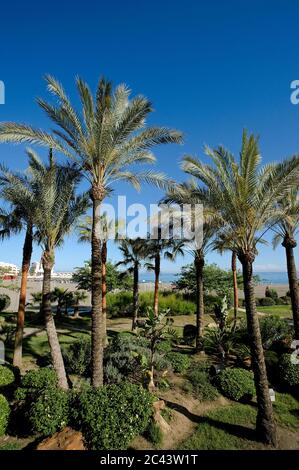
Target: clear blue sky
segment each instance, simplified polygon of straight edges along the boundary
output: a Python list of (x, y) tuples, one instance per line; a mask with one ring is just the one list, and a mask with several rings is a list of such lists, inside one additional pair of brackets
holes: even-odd
[[(149, 122), (179, 128), (185, 133), (185, 146), (170, 146), (157, 149), (157, 167), (180, 181), (184, 178), (177, 164), (184, 153), (201, 155), (204, 143), (214, 146), (221, 143), (238, 153), (243, 126), (260, 135), (264, 162), (281, 159), (299, 151), (299, 106), (290, 104), (290, 82), (299, 78), (298, 29), (299, 1), (228, 0), (206, 1), (126, 0), (70, 2), (53, 0), (49, 3), (29, 1), (1, 2), (0, 55), (0, 78), (6, 85), (6, 104), (0, 107), (0, 120), (22, 121), (47, 128), (48, 122), (34, 102), (36, 96), (46, 96), (42, 75), (49, 73), (61, 80), (70, 94), (74, 98), (74, 77), (81, 74), (94, 88), (100, 75), (108, 76), (115, 84), (124, 82), (133, 90), (133, 94), (145, 94), (153, 103), (156, 110)], [(79, 265), (89, 257), (89, 247), (77, 244), (73, 235), (56, 255), (56, 270), (68, 270)], [(264, 247), (256, 262), (257, 270), (285, 270), (284, 250)], [(21, 146), (0, 145), (0, 159), (14, 169), (26, 168), (24, 150)], [(0, 245), (0, 260), (20, 264), (22, 251), (22, 237), (16, 237)], [(130, 201), (156, 202), (162, 194), (154, 188), (145, 187), (140, 196), (125, 185), (118, 185), (116, 194), (127, 194)], [(207, 256), (209, 260), (227, 268), (229, 260), (214, 253)], [(118, 257), (115, 247), (111, 247), (110, 258), (114, 260)], [(173, 265), (165, 263), (163, 268), (166, 272), (175, 270)], [(39, 259), (40, 251), (36, 247), (33, 259)]]

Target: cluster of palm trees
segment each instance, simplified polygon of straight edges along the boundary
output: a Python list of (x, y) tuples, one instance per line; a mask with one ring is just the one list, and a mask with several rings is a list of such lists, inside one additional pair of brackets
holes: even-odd
[[(129, 100), (129, 90), (124, 84), (113, 89), (109, 81), (101, 78), (94, 98), (84, 80), (76, 79), (82, 109), (80, 113), (74, 108), (60, 83), (47, 75), (48, 91), (55, 96), (54, 105), (38, 98), (38, 103), (55, 126), (51, 133), (22, 124), (0, 123), (0, 141), (37, 144), (51, 149), (49, 163), (45, 166), (31, 149), (29, 153), (29, 174), (21, 177), (3, 169), (3, 197), (13, 205), (16, 219), (26, 231), (22, 272), (22, 282), (18, 320), (18, 332), (23, 328), (24, 320), (26, 274), (30, 257), (33, 237), (42, 246), (44, 275), (43, 292), (43, 309), (53, 361), (62, 388), (68, 387), (51, 309), (50, 296), (50, 282), (55, 250), (80, 214), (91, 204), (92, 208), (91, 227), (86, 238), (91, 242), (92, 296), (92, 385), (99, 388), (103, 383), (103, 350), (105, 346), (105, 308), (102, 297), (104, 291), (105, 272), (103, 268), (107, 255), (104, 241), (100, 238), (101, 205), (115, 188), (115, 183), (123, 179), (139, 190), (142, 182), (153, 184), (166, 191), (164, 202), (170, 204), (204, 204), (203, 242), (200, 247), (182, 241), (172, 248), (171, 258), (184, 250), (193, 254), (197, 277), (197, 347), (200, 348), (203, 329), (204, 300), (203, 295), (203, 267), (206, 253), (212, 248), (231, 251), (234, 273), (238, 257), (242, 267), (248, 332), (251, 339), (252, 364), (255, 380), (258, 410), (256, 427), (261, 439), (271, 444), (276, 444), (276, 430), (269, 393), (267, 376), (255, 300), (253, 268), (258, 246), (267, 230), (274, 230), (276, 243), (281, 237), (286, 251), (296, 339), (299, 338), (299, 308), (297, 278), (293, 250), (296, 244), (295, 233), (298, 226), (298, 206), (299, 156), (262, 167), (257, 138), (244, 132), (238, 160), (226, 148), (205, 149), (212, 164), (206, 164), (196, 158), (184, 156), (180, 168), (192, 178), (183, 184), (171, 182), (164, 174), (154, 171), (137, 171), (134, 165), (154, 163), (155, 159), (150, 150), (158, 144), (182, 143), (182, 132), (160, 127), (146, 127), (145, 120), (152, 110), (151, 103), (141, 95)], [(143, 249), (141, 240), (121, 242), (124, 264), (130, 264), (134, 275), (134, 325), (138, 314), (138, 274)], [(155, 297), (154, 312), (158, 313), (158, 291), (161, 255), (169, 251), (169, 241), (159, 237), (149, 241), (152, 266), (155, 273)], [(82, 176), (90, 183), (89, 194), (76, 195), (76, 188)], [(64, 154), (73, 164), (59, 165), (54, 162), (52, 151)], [(19, 194), (28, 195), (28, 203), (20, 203)], [(16, 196), (13, 190), (15, 185), (18, 189)], [(17, 222), (14, 230), (20, 229)]]

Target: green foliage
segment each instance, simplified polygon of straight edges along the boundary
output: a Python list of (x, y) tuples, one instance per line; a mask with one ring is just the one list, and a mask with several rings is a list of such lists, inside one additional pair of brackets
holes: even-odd
[(132, 440), (138, 435), (145, 431), (149, 423), (152, 413), (153, 396), (148, 392), (142, 388), (136, 385), (127, 383), (120, 385), (108, 385), (100, 389), (87, 389), (73, 398), (72, 406), (74, 426), (78, 428), (82, 431), (87, 447), (91, 450), (111, 450), (126, 449)]
[[(214, 291), (215, 292), (221, 295), (225, 292), (231, 287), (232, 283), (232, 273), (222, 269), (215, 264), (205, 265), (203, 273), (203, 278), (205, 293), (208, 294)], [(184, 290), (193, 293), (195, 296), (196, 290), (196, 279), (195, 268), (194, 264), (188, 264), (190, 265), (183, 266), (181, 272), (179, 279), (175, 283), (176, 289), (180, 290)], [(238, 284), (240, 288), (242, 285), (242, 275), (238, 272)]]
[(264, 348), (267, 349), (271, 348), (276, 342), (287, 339), (292, 337), (292, 327), (283, 319), (282, 319), (277, 315), (271, 315), (260, 319), (260, 327), (263, 345)]
[(5, 365), (0, 365), (0, 392), (5, 388), (8, 386), (11, 386), (15, 381), (15, 376), (13, 372), (10, 367), (4, 366)]
[(9, 404), (6, 398), (1, 394), (0, 395), (0, 436), (2, 436), (5, 434), (8, 423), (10, 413), (10, 409)]
[(275, 305), (275, 300), (273, 298), (269, 297), (267, 297), (259, 299), (259, 304), (257, 305), (266, 306), (271, 306)]
[(34, 433), (38, 433), (44, 436), (50, 436), (67, 425), (69, 417), (69, 406), (68, 393), (58, 388), (49, 387), (49, 388), (43, 390), (36, 400), (31, 405), (28, 415), (31, 428)]
[(166, 355), (167, 360), (170, 362), (172, 368), (175, 373), (182, 373), (187, 370), (190, 366), (191, 364), (191, 360), (189, 355), (176, 352), (171, 352)]
[(11, 300), (9, 296), (5, 294), (0, 294), (0, 312), (1, 312), (9, 308), (10, 304), (11, 304)]
[[(132, 281), (131, 276), (124, 276), (117, 268), (114, 264), (108, 261), (106, 265), (106, 277), (107, 293), (115, 289), (129, 289), (132, 285)], [(84, 266), (76, 268), (72, 278), (74, 282), (76, 282), (78, 289), (84, 290), (91, 291), (91, 262), (86, 260)]]
[(255, 394), (255, 388), (253, 378), (253, 374), (249, 371), (239, 368), (228, 368), (221, 371), (215, 378), (215, 383), (218, 388), (222, 394), (232, 400), (238, 401), (242, 401), (251, 399)]
[(265, 292), (265, 296), (266, 298), (270, 298), (274, 300), (275, 302), (278, 298), (278, 294), (276, 290), (272, 288), (269, 288), (267, 285)]
[(159, 446), (162, 442), (163, 440), (163, 434), (161, 429), (159, 425), (152, 420), (151, 420), (149, 425), (146, 431), (146, 436), (155, 446)]
[(89, 337), (85, 337), (78, 340), (72, 343), (67, 347), (63, 351), (63, 356), (65, 364), (66, 369), (69, 373), (76, 374), (84, 376), (88, 376), (90, 373), (91, 351), (91, 341)]
[(203, 401), (212, 401), (218, 398), (219, 394), (215, 386), (211, 383), (209, 375), (207, 371), (200, 367), (196, 367), (190, 371), (187, 376), (188, 380), (192, 385), (192, 391), (198, 400)]
[(49, 388), (56, 388), (58, 382), (56, 374), (54, 370), (46, 367), (36, 370), (32, 370), (26, 373), (26, 374), (22, 379), (20, 387), (16, 390), (16, 400), (25, 400), (30, 402), (35, 400), (43, 391)]
[(291, 354), (283, 354), (279, 360), (278, 369), (278, 378), (281, 384), (286, 387), (292, 389), (299, 386), (299, 364), (292, 364), (291, 359)]
[(162, 340), (157, 346), (157, 350), (159, 353), (166, 354), (171, 352), (172, 350), (172, 346), (171, 342), (166, 340)]

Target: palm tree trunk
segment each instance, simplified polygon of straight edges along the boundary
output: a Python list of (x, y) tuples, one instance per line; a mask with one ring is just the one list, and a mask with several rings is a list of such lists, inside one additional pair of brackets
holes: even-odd
[(77, 305), (74, 305), (73, 316), (73, 318), (79, 318), (79, 304), (75, 304)]
[(204, 258), (201, 254), (197, 254), (194, 261), (196, 274), (196, 350), (199, 351), (202, 347), (202, 341), (204, 321), (204, 297), (203, 278)]
[(28, 274), (30, 267), (31, 258), (32, 252), (33, 228), (31, 224), (28, 224), (27, 227), (25, 239), (23, 247), (23, 256), (22, 265), (21, 284), (20, 291), (19, 304), (17, 316), (17, 327), (15, 336), (15, 340), (13, 358), (13, 365), (17, 367), (21, 368), (22, 364), (22, 345), (24, 326), (25, 316), (26, 300), (27, 282)]
[(42, 262), (44, 271), (43, 280), (43, 287), (42, 291), (43, 297), (43, 312), (52, 360), (54, 369), (56, 372), (58, 379), (58, 386), (62, 389), (68, 390), (68, 384), (65, 370), (64, 363), (58, 338), (54, 320), (51, 307), (51, 273), (54, 263), (54, 258), (53, 253), (48, 252), (44, 252)]
[(102, 313), (103, 319), (104, 341), (105, 346), (107, 343), (107, 330), (106, 326), (107, 320), (107, 301), (106, 297), (107, 293), (106, 274), (107, 254), (107, 253), (107, 242), (103, 240), (101, 252), (102, 272)]
[(158, 316), (159, 302), (159, 286), (160, 266), (160, 254), (157, 254), (155, 258), (155, 264), (154, 268), (155, 276), (154, 295), (154, 312), (155, 316)]
[(295, 337), (296, 340), (299, 340), (299, 293), (297, 273), (295, 260), (294, 255), (294, 249), (297, 245), (296, 241), (292, 237), (286, 236), (283, 241), (282, 245), (285, 249), (286, 253), (287, 264), (289, 287), (291, 299), (293, 318)]
[(237, 256), (235, 252), (233, 250), (232, 255), (231, 265), (233, 277), (233, 283), (234, 303), (234, 328), (236, 327), (238, 310), (238, 292), (237, 273), (236, 265), (237, 263)]
[(133, 311), (132, 328), (132, 332), (136, 329), (138, 317), (139, 296), (139, 269), (138, 264), (134, 264), (133, 283)]
[(91, 249), (92, 253), (91, 256), (92, 286), (91, 291), (92, 313), (92, 330), (91, 334), (92, 340), (92, 386), (97, 388), (103, 386), (103, 360), (104, 336), (104, 324), (102, 304), (102, 280), (101, 253), (100, 230), (100, 209), (103, 198), (103, 191), (102, 187), (92, 186), (91, 197), (93, 204), (93, 217), (92, 228)]
[(252, 368), (253, 368), (258, 410), (256, 424), (256, 429), (258, 438), (267, 443), (275, 446), (277, 443), (276, 429), (270, 397), (263, 349), (259, 323), (256, 310), (255, 295), (253, 276), (253, 267), (254, 255), (250, 253), (246, 253), (239, 256), (242, 266), (244, 286), (244, 291), (248, 333), (251, 341)]

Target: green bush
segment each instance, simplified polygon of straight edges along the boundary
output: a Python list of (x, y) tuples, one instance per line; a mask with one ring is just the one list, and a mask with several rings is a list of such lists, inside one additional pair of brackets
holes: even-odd
[(146, 436), (153, 444), (157, 446), (161, 444), (163, 440), (163, 434), (161, 429), (159, 425), (152, 420), (151, 421), (146, 431)]
[(169, 361), (172, 368), (175, 373), (181, 373), (185, 371), (189, 368), (191, 364), (191, 360), (189, 356), (186, 354), (184, 354), (176, 352), (171, 352), (166, 355), (166, 359)]
[(44, 436), (50, 436), (67, 425), (69, 418), (69, 406), (68, 393), (60, 389), (50, 387), (42, 391), (37, 400), (32, 403), (29, 412), (29, 416), (28, 416), (31, 427), (33, 433), (38, 433)]
[(134, 437), (144, 432), (148, 426), (152, 413), (153, 396), (143, 388), (133, 384), (127, 383), (120, 385), (108, 385), (100, 389), (94, 389), (90, 388), (75, 396), (71, 406), (73, 421), (73, 425), (82, 431), (87, 447), (92, 450), (109, 450), (126, 449)]
[(196, 396), (197, 399), (201, 401), (211, 401), (216, 399), (219, 395), (217, 389), (212, 384), (209, 377), (208, 373), (202, 369), (196, 368), (190, 372), (187, 377), (189, 381), (192, 385), (192, 391)]
[(278, 294), (276, 290), (272, 288), (267, 287), (265, 291), (265, 297), (268, 298), (272, 298), (275, 302), (277, 298), (278, 300)]
[(67, 372), (84, 376), (90, 376), (91, 352), (91, 341), (89, 337), (77, 340), (73, 343), (63, 351), (63, 356)]
[(164, 354), (170, 353), (172, 350), (172, 345), (170, 341), (164, 340), (158, 344), (157, 349), (158, 352)]
[(278, 378), (281, 384), (289, 388), (299, 387), (299, 364), (292, 364), (291, 359), (291, 354), (283, 354), (279, 360), (278, 369)]
[(22, 379), (20, 387), (16, 390), (16, 400), (25, 400), (34, 401), (45, 389), (52, 388), (56, 388), (58, 382), (56, 374), (54, 370), (50, 368), (45, 367), (37, 370), (32, 370), (26, 373), (26, 374)]
[(274, 306), (275, 304), (275, 300), (274, 300), (270, 297), (267, 297), (259, 299), (259, 305), (262, 306)]
[(215, 383), (220, 392), (229, 399), (237, 401), (243, 401), (251, 399), (255, 394), (255, 388), (253, 378), (253, 374), (249, 371), (239, 368), (227, 368), (220, 372), (215, 378)]
[(15, 376), (11, 368), (3, 365), (1, 365), (0, 368), (0, 392), (7, 389), (7, 387), (11, 386), (14, 384), (15, 380)]
[(4, 396), (0, 394), (0, 436), (2, 436), (5, 434), (8, 423), (10, 413), (10, 409), (9, 404), (7, 400)]
[(260, 319), (259, 324), (260, 322), (260, 327), (263, 345), (266, 350), (272, 347), (274, 343), (289, 338), (291, 339), (292, 335), (292, 328), (285, 320), (281, 318), (277, 315), (272, 315)]
[(9, 308), (10, 304), (11, 304), (11, 300), (9, 296), (5, 294), (0, 294), (0, 312), (1, 312)]

